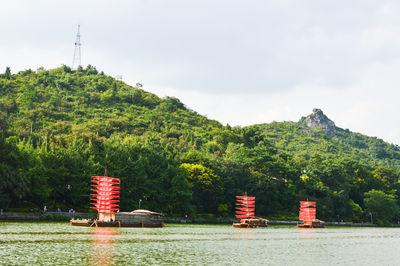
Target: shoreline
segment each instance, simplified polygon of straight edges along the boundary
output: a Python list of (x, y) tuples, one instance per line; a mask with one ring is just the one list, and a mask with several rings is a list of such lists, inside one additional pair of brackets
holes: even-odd
[[(71, 212), (52, 212), (47, 212), (42, 213), (38, 212), (3, 212), (0, 216), (0, 221), (31, 222), (39, 222), (43, 221), (48, 222), (54, 221), (55, 222), (68, 221), (73, 218), (87, 219), (90, 218), (96, 218), (97, 214), (93, 213)], [(228, 225), (233, 223), (234, 219), (232, 218), (218, 218), (202, 217), (194, 218), (174, 217), (170, 217), (166, 216), (163, 221), (167, 224), (226, 224)], [(380, 227), (376, 224), (366, 223), (340, 222), (331, 221), (329, 222), (325, 222), (325, 226), (346, 227)], [(287, 220), (269, 220), (268, 225), (296, 225), (299, 221)], [(400, 227), (400, 224), (393, 224), (385, 227)]]

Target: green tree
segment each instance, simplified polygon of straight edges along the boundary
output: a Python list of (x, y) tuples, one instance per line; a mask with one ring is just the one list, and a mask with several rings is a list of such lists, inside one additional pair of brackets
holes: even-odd
[(5, 139), (4, 136), (0, 135), (0, 208), (6, 208), (10, 206), (17, 206), (22, 200), (26, 194), (28, 190), (28, 183), (23, 171), (26, 165), (26, 157), (19, 150), (16, 145), (16, 137), (10, 137), (9, 139)]
[(365, 193), (365, 205), (368, 213), (369, 211), (373, 215), (373, 219), (380, 224), (386, 225), (390, 222), (392, 222), (395, 217), (399, 214), (399, 207), (396, 203), (395, 196), (388, 194), (378, 190), (373, 189), (370, 191)]
[(219, 204), (223, 193), (223, 187), (219, 176), (215, 174), (213, 170), (204, 166), (199, 164), (195, 164), (183, 163), (180, 167), (186, 172), (188, 180), (190, 181), (193, 187), (193, 200), (197, 208), (196, 212), (216, 213)]
[(6, 67), (5, 73), (4, 74), (4, 78), (8, 79), (8, 81), (11, 77), (11, 71), (10, 67)]
[(376, 182), (375, 187), (379, 187), (386, 192), (389, 192), (393, 187), (399, 180), (399, 173), (394, 170), (393, 169), (381, 166), (379, 166), (374, 170), (373, 171), (373, 176)]

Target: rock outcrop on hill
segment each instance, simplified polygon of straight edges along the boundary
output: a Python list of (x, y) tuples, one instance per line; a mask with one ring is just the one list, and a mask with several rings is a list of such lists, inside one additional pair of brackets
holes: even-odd
[(323, 130), (326, 134), (326, 135), (330, 137), (334, 137), (336, 135), (337, 129), (334, 122), (327, 117), (322, 111), (322, 110), (318, 109), (314, 108), (316, 109), (313, 109), (313, 113), (306, 117), (303, 117), (300, 121), (300, 123), (305, 123), (306, 126), (314, 130), (318, 129), (318, 128)]

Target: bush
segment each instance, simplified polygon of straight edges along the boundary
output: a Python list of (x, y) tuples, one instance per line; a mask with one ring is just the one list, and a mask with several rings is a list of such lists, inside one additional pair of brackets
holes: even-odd
[(199, 218), (214, 218), (214, 214), (210, 213), (199, 213), (194, 217)]
[(7, 210), (5, 211), (12, 212), (31, 212), (31, 209), (26, 207), (22, 207), (18, 208), (7, 208)]

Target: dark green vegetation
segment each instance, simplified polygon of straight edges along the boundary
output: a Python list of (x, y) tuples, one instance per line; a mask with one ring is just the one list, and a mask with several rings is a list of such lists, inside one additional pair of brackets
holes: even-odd
[(163, 99), (142, 90), (140, 83), (133, 87), (100, 73), (92, 66), (74, 71), (68, 67), (64, 66), (53, 70), (23, 71), (13, 76), (8, 69), (0, 78), (0, 207), (7, 210), (41, 208), (45, 205), (50, 209), (62, 208), (89, 211), (90, 180), (92, 175), (103, 175), (106, 168), (109, 175), (121, 179), (121, 209), (127, 211), (138, 208), (138, 199), (142, 199), (142, 207), (172, 215), (202, 215), (233, 216), (234, 196), (246, 192), (257, 197), (256, 213), (260, 216), (285, 218), (297, 216), (298, 200), (316, 200), (320, 220), (369, 221), (370, 217), (382, 224), (397, 221), (399, 214), (399, 187), (400, 151), (398, 147), (377, 139), (338, 128), (319, 110), (297, 123), (285, 122), (231, 128), (189, 110), (177, 98), (167, 97)]

